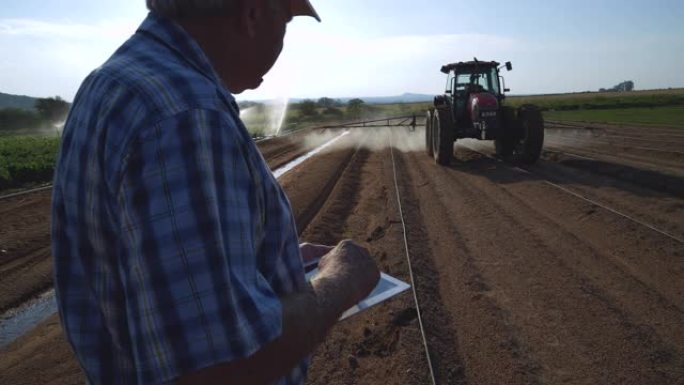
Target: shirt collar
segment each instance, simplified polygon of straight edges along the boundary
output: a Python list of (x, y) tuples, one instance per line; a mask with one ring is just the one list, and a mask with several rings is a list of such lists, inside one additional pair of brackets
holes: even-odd
[(159, 42), (178, 55), (203, 75), (219, 85), (221, 89), (223, 88), (220, 78), (214, 70), (208, 58), (197, 42), (179, 25), (170, 19), (161, 16), (151, 11), (135, 33), (145, 35)]

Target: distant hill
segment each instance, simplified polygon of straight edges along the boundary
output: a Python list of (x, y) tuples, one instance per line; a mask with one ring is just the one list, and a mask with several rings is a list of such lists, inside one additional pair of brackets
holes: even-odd
[(28, 110), (34, 110), (35, 103), (37, 99), (29, 96), (7, 94), (0, 92), (0, 109), (5, 108), (16, 108)]

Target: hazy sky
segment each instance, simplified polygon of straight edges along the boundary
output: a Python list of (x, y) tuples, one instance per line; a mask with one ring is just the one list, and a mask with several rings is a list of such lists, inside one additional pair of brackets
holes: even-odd
[[(242, 94), (238, 99), (258, 99), (289, 96), (303, 97), (382, 96), (410, 92), (434, 94), (443, 92), (446, 77), (438, 71), (443, 63), (477, 58), (482, 60), (513, 61), (514, 71), (506, 74), (507, 86), (516, 94), (565, 92), (589, 90), (612, 86), (625, 80), (634, 80), (638, 89), (684, 87), (684, 0), (504, 0), (500, 1), (312, 0), (323, 20), (320, 24), (309, 18), (297, 18), (290, 24), (284, 52), (260, 89)], [(108, 58), (115, 49), (133, 33), (146, 14), (144, 0), (71, 0), (55, 1), (35, 0), (3, 1), (0, 20), (0, 92), (38, 96), (61, 96), (71, 101), (85, 75)]]

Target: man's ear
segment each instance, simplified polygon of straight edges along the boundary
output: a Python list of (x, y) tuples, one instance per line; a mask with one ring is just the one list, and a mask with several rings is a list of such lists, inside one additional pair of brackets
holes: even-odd
[(242, 0), (240, 8), (240, 23), (243, 31), (251, 38), (255, 36), (259, 19), (263, 16), (263, 1), (259, 0)]

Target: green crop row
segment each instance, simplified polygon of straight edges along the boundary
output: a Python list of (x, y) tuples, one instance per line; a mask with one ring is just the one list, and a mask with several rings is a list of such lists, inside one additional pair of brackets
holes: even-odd
[(54, 170), (55, 163), (59, 145), (59, 138), (36, 137), (0, 137), (0, 190), (11, 188), (16, 188), (38, 183), (42, 183), (51, 181)]
[(597, 110), (549, 111), (544, 112), (545, 119), (552, 120), (584, 122), (640, 125), (684, 128), (684, 107), (662, 107), (658, 108), (636, 108), (614, 109)]
[(650, 108), (684, 106), (684, 89), (668, 89), (666, 90), (652, 90), (625, 92), (596, 92), (550, 95), (520, 96), (510, 96), (507, 100), (508, 104), (514, 106), (525, 104), (535, 104), (544, 110), (552, 111), (596, 110), (638, 108)]

